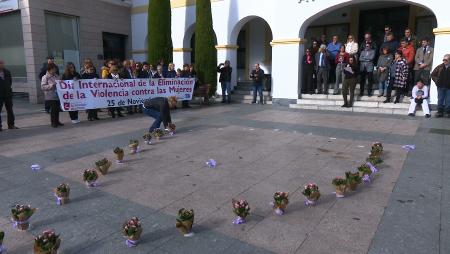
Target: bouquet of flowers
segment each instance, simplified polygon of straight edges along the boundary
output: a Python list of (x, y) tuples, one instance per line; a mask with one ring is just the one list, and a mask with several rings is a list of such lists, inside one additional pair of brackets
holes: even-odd
[(381, 142), (377, 142), (373, 143), (373, 144), (371, 148), (371, 156), (380, 157), (382, 154), (383, 150), (383, 146)]
[(184, 208), (183, 208), (179, 210), (177, 220), (176, 226), (185, 237), (189, 237), (193, 235), (192, 228), (194, 221), (194, 210), (188, 210)]
[(169, 123), (167, 127), (169, 128), (165, 129), (164, 134), (164, 135), (168, 135), (173, 136), (175, 133), (176, 128), (175, 124), (171, 123)]
[(3, 241), (5, 234), (3, 231), (0, 231), (0, 254), (2, 254), (4, 250), (6, 251), (5, 247), (4, 249), (2, 245), (3, 243)]
[(284, 192), (278, 191), (274, 193), (274, 201), (273, 206), (274, 210), (277, 215), (282, 215), (284, 214), (288, 204), (289, 204), (289, 200), (288, 198), (289, 194), (288, 192)]
[(370, 155), (366, 160), (366, 162), (370, 163), (372, 166), (376, 166), (382, 163), (383, 161), (380, 157), (376, 156), (374, 156)]
[(137, 140), (130, 140), (129, 145), (130, 153), (133, 154), (137, 153), (138, 148), (139, 144), (139, 141)]
[(248, 202), (245, 200), (237, 200), (233, 199), (232, 202), (233, 207), (233, 211), (237, 216), (237, 217), (234, 221), (233, 219), (233, 224), (238, 225), (238, 224), (242, 224), (246, 223), (245, 218), (249, 215), (250, 209)]
[(69, 185), (65, 183), (61, 183), (63, 184), (58, 185), (54, 190), (55, 195), (57, 199), (57, 205), (63, 205), (67, 203), (68, 203), (69, 199), (70, 189)]
[(96, 171), (92, 169), (86, 169), (83, 173), (83, 180), (88, 187), (96, 187), (97, 185), (96, 180), (97, 182), (98, 176), (98, 175)]
[(34, 254), (56, 254), (60, 245), (61, 240), (59, 239), (59, 235), (56, 235), (54, 231), (49, 230), (45, 230), (41, 235), (39, 235), (35, 238), (34, 247)]
[(119, 147), (116, 147), (113, 151), (116, 156), (116, 162), (119, 164), (123, 163), (124, 154), (124, 150)]
[(104, 159), (95, 162), (95, 165), (97, 169), (102, 175), (106, 175), (107, 174), (110, 167), (112, 163), (106, 158), (102, 158)]
[(349, 171), (345, 173), (347, 184), (347, 188), (351, 191), (355, 191), (359, 183), (360, 184), (362, 180), (362, 179), (359, 173), (357, 172), (353, 173)]
[(336, 193), (336, 197), (341, 198), (345, 197), (346, 187), (347, 182), (345, 179), (338, 177), (337, 177), (332, 180), (332, 183), (335, 187)]
[(371, 177), (372, 171), (369, 165), (365, 164), (362, 164), (362, 165), (358, 167), (358, 171), (360, 176), (365, 183), (369, 183), (371, 181)]
[(151, 143), (152, 135), (150, 132), (145, 132), (143, 136), (144, 142), (148, 145), (152, 144)]
[(137, 217), (133, 217), (125, 222), (122, 227), (122, 231), (124, 235), (127, 239), (125, 243), (129, 247), (136, 247), (140, 238), (142, 231), (142, 227), (140, 222), (138, 218)]
[(319, 189), (319, 187), (314, 183), (310, 183), (306, 185), (305, 185), (302, 193), (306, 198), (305, 205), (310, 206), (311, 206), (315, 205), (317, 201), (320, 197), (321, 195)]
[(33, 208), (29, 205), (24, 205), (16, 204), (16, 205), (12, 207), (11, 211), (12, 217), (12, 219), (14, 223), (14, 227), (18, 229), (19, 230), (28, 230), (29, 228), (29, 218), (34, 214), (37, 209)]
[(156, 129), (152, 132), (152, 136), (155, 137), (156, 140), (158, 140), (162, 137), (164, 136), (164, 131), (158, 128)]

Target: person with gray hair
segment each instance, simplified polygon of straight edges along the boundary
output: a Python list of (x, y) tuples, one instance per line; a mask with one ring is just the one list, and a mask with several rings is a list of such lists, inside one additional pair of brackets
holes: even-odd
[[(0, 114), (1, 112), (4, 104), (6, 109), (7, 115), (7, 119), (8, 129), (19, 129), (14, 124), (15, 119), (12, 107), (13, 107), (12, 94), (12, 78), (11, 74), (4, 66), (4, 61), (0, 59)], [(2, 123), (1, 114), (0, 117), (0, 131), (2, 131)]]
[(227, 60), (223, 63), (222, 64), (221, 62), (217, 68), (217, 72), (220, 73), (219, 82), (221, 83), (222, 93), (222, 103), (231, 103), (231, 81), (232, 67), (230, 66), (230, 62), (231, 61)]
[(443, 63), (437, 66), (433, 71), (431, 75), (432, 79), (435, 83), (437, 87), (438, 95), (438, 112), (436, 113), (436, 117), (443, 117), (445, 112), (448, 118), (450, 116), (450, 54), (446, 54), (443, 58)]
[(328, 81), (330, 66), (329, 60), (330, 56), (328, 52), (327, 53), (326, 45), (322, 44), (319, 49), (315, 56), (316, 67), (317, 79), (317, 86), (318, 94), (328, 94)]

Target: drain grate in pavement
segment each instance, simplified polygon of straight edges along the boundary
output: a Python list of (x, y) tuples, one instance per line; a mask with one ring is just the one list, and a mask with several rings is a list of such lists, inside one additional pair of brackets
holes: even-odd
[(448, 129), (441, 129), (431, 128), (429, 131), (429, 133), (439, 134), (446, 135), (450, 135), (450, 130)]

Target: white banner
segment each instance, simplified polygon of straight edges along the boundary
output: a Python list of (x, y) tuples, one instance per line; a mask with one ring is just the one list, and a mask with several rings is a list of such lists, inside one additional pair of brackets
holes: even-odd
[(0, 0), (0, 13), (4, 13), (12, 11), (19, 9), (19, 7), (18, 0)]
[(191, 100), (195, 83), (195, 79), (191, 78), (175, 78), (171, 79), (125, 79), (121, 80), (103, 79), (67, 80), (57, 80), (57, 91), (63, 111), (72, 111), (101, 108), (131, 106), (130, 105), (142, 105), (144, 100), (157, 97), (169, 97), (174, 96), (179, 100)]

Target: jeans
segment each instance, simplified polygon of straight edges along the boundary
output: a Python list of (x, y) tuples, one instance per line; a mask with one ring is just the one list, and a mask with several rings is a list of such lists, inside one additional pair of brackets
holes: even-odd
[(4, 104), (6, 109), (7, 115), (7, 121), (8, 127), (13, 127), (15, 119), (12, 107), (13, 107), (13, 104), (12, 97), (5, 97), (7, 98), (0, 97), (0, 128), (2, 127), (1, 110), (2, 112), (3, 104)]
[(336, 67), (335, 76), (336, 74), (336, 81), (334, 85), (334, 94), (338, 94), (339, 92), (339, 86), (340, 82), (343, 82), (343, 64), (338, 64)]
[(259, 93), (260, 101), (261, 105), (262, 104), (264, 100), (263, 97), (263, 85), (261, 84), (253, 84), (253, 103), (256, 103), (257, 96), (257, 92)]
[(222, 98), (224, 99), (221, 101), (226, 101), (230, 102), (231, 100), (231, 82), (227, 81), (228, 82), (221, 82), (222, 94)]
[(150, 117), (154, 118), (155, 120), (152, 125), (149, 129), (149, 132), (153, 132), (156, 129), (160, 127), (162, 121), (160, 112), (156, 110), (149, 108), (143, 108), (143, 113), (149, 116)]
[(450, 89), (446, 88), (441, 88), (439, 87), (437, 88), (438, 92), (438, 113), (444, 113), (444, 109), (447, 114), (450, 114)]
[(387, 94), (387, 88), (386, 81), (381, 81), (379, 84), (379, 95), (381, 96)]

